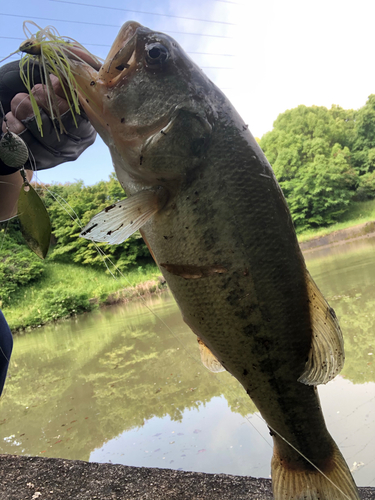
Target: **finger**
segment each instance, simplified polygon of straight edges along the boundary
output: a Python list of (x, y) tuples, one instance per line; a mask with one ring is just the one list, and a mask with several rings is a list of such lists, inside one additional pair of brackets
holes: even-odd
[[(20, 92), (11, 100), (11, 112), (16, 119), (20, 121), (34, 116), (34, 112), (31, 103), (29, 94)], [(56, 96), (56, 101), (60, 114), (64, 114), (69, 109), (69, 105), (65, 99), (64, 100), (65, 95), (58, 78), (51, 74), (51, 80)], [(33, 87), (32, 92), (38, 105), (42, 108), (49, 114), (50, 114), (48, 97), (46, 88), (43, 84), (38, 84)]]
[(57, 104), (60, 114), (62, 114), (69, 110), (69, 105), (66, 100), (58, 95), (56, 95), (56, 100), (49, 100), (46, 85), (38, 84), (33, 87), (32, 92), (37, 102), (37, 104), (49, 114), (50, 114), (50, 101), (53, 105), (54, 101)]
[(15, 118), (20, 121), (33, 116), (34, 112), (31, 104), (29, 95), (26, 93), (18, 93), (11, 101), (11, 112)]
[(13, 112), (10, 112), (6, 114), (6, 122), (5, 124), (5, 119), (3, 122), (2, 127), (2, 131), (5, 133), (7, 131), (6, 124), (7, 122), (7, 124), (10, 131), (19, 134), (24, 130), (25, 130), (25, 127), (22, 122), (15, 117), (12, 113)]

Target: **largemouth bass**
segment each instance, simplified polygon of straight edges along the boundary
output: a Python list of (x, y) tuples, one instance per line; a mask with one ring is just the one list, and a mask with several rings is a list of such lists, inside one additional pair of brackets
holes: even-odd
[(326, 500), (359, 499), (357, 489), (341, 453), (326, 428), (316, 388), (317, 384), (329, 382), (340, 370), (344, 359), (342, 335), (335, 315), (308, 273), (297, 240), (287, 204), (270, 165), (245, 124), (226, 97), (203, 73), (171, 37), (150, 30), (134, 22), (128, 22), (122, 28), (100, 70), (96, 70), (78, 61), (70, 62), (80, 88), (80, 101), (91, 122), (109, 147), (118, 178), (129, 198), (107, 208), (87, 225), (82, 235), (90, 239), (118, 244), (139, 228), (181, 310), (184, 320), (223, 367), (239, 380), (267, 423), (273, 438), (272, 479), (275, 499)]

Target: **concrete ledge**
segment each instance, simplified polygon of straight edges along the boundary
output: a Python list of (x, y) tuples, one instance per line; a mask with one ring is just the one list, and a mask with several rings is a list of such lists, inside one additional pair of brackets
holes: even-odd
[[(0, 500), (132, 500), (272, 500), (271, 480), (265, 479), (258, 479), (220, 474), (210, 474), (178, 471), (152, 468), (142, 468), (108, 464), (103, 464), (47, 458), (0, 455)], [(360, 488), (361, 500), (375, 500), (375, 488)]]
[(371, 221), (355, 226), (333, 232), (325, 236), (317, 237), (299, 244), (301, 249), (304, 253), (320, 248), (330, 247), (344, 244), (348, 242), (369, 238), (375, 236), (375, 222)]

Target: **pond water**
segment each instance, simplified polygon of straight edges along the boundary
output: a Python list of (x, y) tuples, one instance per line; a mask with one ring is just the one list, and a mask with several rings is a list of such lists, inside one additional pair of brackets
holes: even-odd
[[(227, 373), (211, 374), (201, 364), (196, 338), (183, 322), (172, 296), (167, 292), (148, 299), (98, 311), (56, 324), (43, 327), (15, 338), (14, 351), (4, 394), (0, 402), (0, 453), (53, 457), (208, 472), (269, 477), (272, 446), (267, 427), (237, 381)], [(308, 268), (339, 318), (345, 336), (346, 362), (343, 371), (333, 382), (318, 388), (328, 428), (342, 451), (359, 486), (375, 485), (375, 376), (374, 367), (375, 345), (375, 240), (369, 239), (306, 254)]]

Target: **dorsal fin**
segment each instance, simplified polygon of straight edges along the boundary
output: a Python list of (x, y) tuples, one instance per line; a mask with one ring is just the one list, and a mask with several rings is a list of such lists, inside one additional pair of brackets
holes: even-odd
[(306, 279), (310, 308), (310, 313), (312, 328), (312, 343), (307, 362), (303, 374), (299, 377), (298, 381), (308, 385), (312, 385), (325, 384), (334, 378), (341, 370), (343, 366), (345, 357), (344, 352), (343, 336), (336, 316), (334, 311), (329, 305), (308, 272), (306, 273)]

